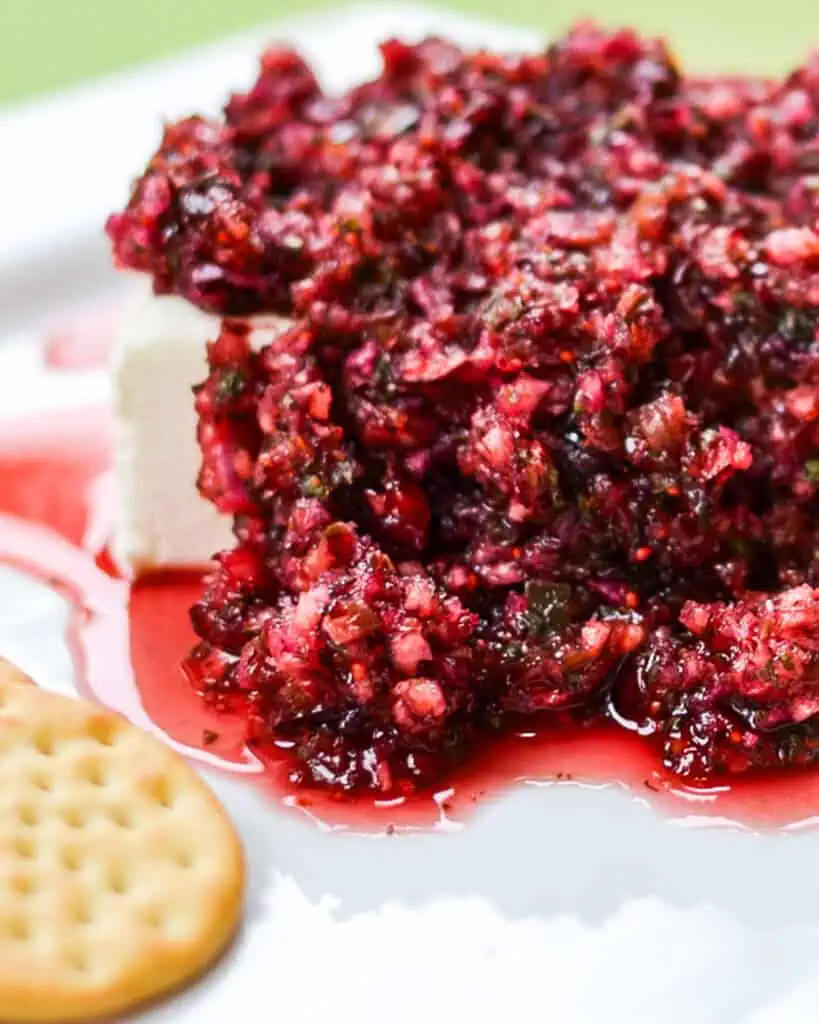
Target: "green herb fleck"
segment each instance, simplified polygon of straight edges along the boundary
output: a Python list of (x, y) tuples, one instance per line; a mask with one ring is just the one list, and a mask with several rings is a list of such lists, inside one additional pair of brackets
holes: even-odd
[(814, 339), (816, 329), (815, 318), (805, 311), (794, 308), (788, 308), (780, 319), (778, 327), (779, 332), (785, 341), (795, 344), (807, 344)]
[(215, 400), (220, 404), (228, 404), (236, 400), (239, 396), (245, 384), (246, 380), (244, 373), (240, 370), (236, 369), (227, 369), (222, 372), (220, 376), (216, 391)]
[(545, 637), (566, 626), (570, 620), (570, 606), (572, 595), (571, 587), (567, 584), (554, 583), (538, 581), (529, 581), (525, 587), (525, 596), (527, 601), (526, 624), (531, 636)]
[(753, 294), (745, 291), (739, 291), (734, 294), (733, 299), (733, 305), (735, 313), (747, 314), (753, 311), (756, 307), (756, 301)]
[(328, 488), (320, 476), (316, 474), (308, 474), (301, 479), (300, 485), (300, 489), (302, 496), (310, 498), (316, 498), (323, 499), (327, 497), (329, 492)]

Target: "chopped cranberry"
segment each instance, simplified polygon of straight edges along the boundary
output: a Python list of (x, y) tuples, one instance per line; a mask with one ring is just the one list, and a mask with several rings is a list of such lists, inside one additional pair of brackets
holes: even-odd
[[(663, 43), (583, 24), (547, 50), (517, 57), (467, 52), (441, 40), (384, 43), (382, 76), (338, 97), (325, 96), (297, 54), (270, 50), (251, 92), (231, 98), (222, 120), (189, 118), (167, 128), (161, 147), (108, 229), (118, 263), (151, 274), (157, 292), (173, 292), (228, 318), (209, 350), (209, 377), (197, 390), (202, 494), (235, 522), (236, 549), (220, 555), (192, 618), (202, 642), (187, 666), (207, 699), (242, 698), (254, 744), (290, 741), (303, 778), (319, 784), (389, 793), (431, 784), (479, 733), (521, 714), (629, 717), (654, 735), (668, 768), (688, 778), (805, 762), (819, 757), (819, 255), (819, 63), (815, 58), (782, 80), (700, 79), (682, 75)], [(285, 314), (292, 324), (257, 354), (238, 315), (261, 311)]]

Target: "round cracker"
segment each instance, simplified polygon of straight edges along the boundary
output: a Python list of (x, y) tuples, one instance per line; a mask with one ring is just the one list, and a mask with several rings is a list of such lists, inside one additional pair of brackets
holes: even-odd
[(191, 767), (165, 745), (117, 715), (89, 703), (57, 695), (26, 684), (26, 677), (7, 666), (0, 668), (0, 1020), (8, 1022), (84, 1021), (118, 1014), (174, 988), (201, 972), (217, 957), (235, 931), (240, 914), (244, 881), (244, 862), (240, 843), (220, 803)]

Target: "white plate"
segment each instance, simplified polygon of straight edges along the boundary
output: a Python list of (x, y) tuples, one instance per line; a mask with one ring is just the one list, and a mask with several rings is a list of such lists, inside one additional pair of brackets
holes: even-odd
[[(228, 807), (243, 837), (251, 866), (246, 925), (239, 941), (214, 973), (183, 994), (135, 1018), (153, 1024), (230, 1024), (241, 1020), (295, 1024), (450, 1024), (454, 1022), (734, 1024), (797, 1024), (819, 1020), (819, 894), (815, 883), (819, 833), (810, 827), (765, 836), (713, 820), (671, 819), (618, 787), (522, 786), (481, 809), (466, 826), (451, 832), (384, 836), (331, 833), (276, 807), (240, 781), (206, 773)], [(101, 117), (105, 160), (62, 169), (56, 186), (77, 189), (70, 211), (57, 190), (45, 207), (23, 201), (40, 188), (38, 159), (0, 170), (0, 225), (22, 233), (19, 250), (0, 247), (4, 285), (0, 316), (3, 327), (33, 326), (64, 303), (110, 292), (115, 286), (98, 228), (103, 214), (122, 200), (128, 178), (155, 139), (157, 108), (171, 113), (212, 102), (253, 75), (253, 56), (265, 38), (290, 37), (308, 52), (327, 80), (338, 86), (374, 68), (376, 39), (393, 32), (416, 36), (431, 29), (500, 47), (526, 41), (518, 34), (421, 10), (381, 7), (280, 27), (0, 117), (0, 145), (5, 155), (26, 140), (41, 146), (43, 124), (69, 138), (90, 138)], [(66, 609), (60, 598), (15, 570), (0, 567), (0, 652), (15, 659), (45, 686), (70, 693), (73, 676), (63, 636)], [(80, 403), (105, 392), (105, 378), (96, 373), (48, 376), (30, 341), (0, 345), (0, 418), (17, 409)]]

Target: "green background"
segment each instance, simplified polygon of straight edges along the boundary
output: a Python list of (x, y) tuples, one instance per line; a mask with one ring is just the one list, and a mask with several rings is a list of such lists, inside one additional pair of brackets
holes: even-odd
[[(23, 98), (162, 55), (241, 29), (327, 6), (342, 6), (303, 0), (297, 5), (281, 0), (0, 0), (0, 102)], [(633, 24), (645, 30), (667, 34), (687, 66), (703, 70), (777, 72), (802, 59), (811, 43), (819, 45), (819, 0), (778, 0), (767, 4), (756, 0), (569, 0), (452, 0), (445, 6), (534, 26), (551, 35), (580, 16), (591, 16), (608, 23)]]

